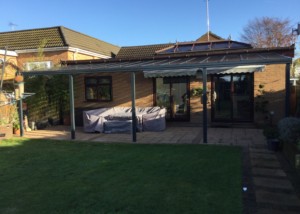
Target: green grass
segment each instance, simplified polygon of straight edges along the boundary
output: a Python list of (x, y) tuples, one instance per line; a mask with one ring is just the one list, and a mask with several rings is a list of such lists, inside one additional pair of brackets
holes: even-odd
[(0, 142), (0, 213), (115, 213), (144, 214), (149, 213), (162, 214), (217, 213), (242, 213), (241, 178), (241, 149), (236, 147), (196, 145), (156, 145), (110, 144), (41, 140), (30, 140), (13, 139)]

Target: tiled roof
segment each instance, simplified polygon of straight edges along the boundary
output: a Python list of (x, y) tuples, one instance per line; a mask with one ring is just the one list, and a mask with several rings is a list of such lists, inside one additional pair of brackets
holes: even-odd
[(171, 47), (175, 45), (174, 43), (171, 43), (167, 44), (158, 44), (154, 45), (136, 46), (122, 47), (116, 57), (117, 58), (123, 58), (121, 59), (130, 58), (145, 58), (154, 56), (156, 52), (157, 51), (170, 47)]
[(111, 56), (111, 53), (117, 54), (119, 50), (119, 47), (100, 40), (72, 30), (61, 26), (56, 27), (44, 28), (37, 29), (33, 29), (18, 31), (4, 32), (0, 33), (0, 49), (3, 49), (7, 46), (9, 50), (16, 50), (37, 49), (40, 45), (43, 40), (46, 40), (45, 48), (64, 47), (74, 47), (104, 55)]
[[(160, 53), (161, 52), (165, 52), (165, 50), (171, 49), (175, 47), (179, 43), (171, 43), (167, 44), (158, 44), (152, 45), (136, 46), (122, 47), (116, 57), (117, 58), (121, 59), (136, 58), (145, 58), (152, 57)], [(210, 41), (213, 42), (221, 41), (225, 41), (224, 39), (219, 36), (215, 34), (210, 32)], [(196, 41), (189, 43), (196, 43), (207, 42), (207, 33), (198, 38)]]
[(60, 27), (66, 43), (69, 46), (82, 49), (87, 50), (109, 56), (110, 56), (112, 52), (115, 56), (117, 54), (120, 49), (120, 47), (111, 44), (95, 38), (64, 27)]
[[(219, 41), (226, 40), (221, 37), (211, 32), (209, 32), (209, 35), (210, 41)], [(206, 33), (200, 37), (195, 41), (197, 42), (208, 42), (208, 33)]]
[(28, 30), (18, 31), (4, 32), (0, 33), (0, 49), (4, 49), (7, 46), (9, 50), (15, 50), (34, 49), (38, 48), (43, 40), (46, 39), (47, 43), (45, 47), (49, 48), (52, 47), (62, 47), (66, 46), (65, 42), (63, 41), (61, 32), (59, 27), (55, 27), (53, 28), (34, 29)]

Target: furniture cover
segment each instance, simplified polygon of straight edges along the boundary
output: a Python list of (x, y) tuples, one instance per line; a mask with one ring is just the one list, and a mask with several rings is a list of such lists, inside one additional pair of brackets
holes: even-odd
[[(108, 133), (117, 130), (120, 132), (128, 132), (128, 123), (132, 122), (132, 108), (128, 107), (114, 107), (110, 108), (102, 108), (93, 110), (85, 111), (83, 112), (84, 132), (107, 132)], [(162, 109), (159, 107), (137, 107), (136, 111), (137, 131), (163, 131), (166, 126), (165, 119), (166, 109)]]

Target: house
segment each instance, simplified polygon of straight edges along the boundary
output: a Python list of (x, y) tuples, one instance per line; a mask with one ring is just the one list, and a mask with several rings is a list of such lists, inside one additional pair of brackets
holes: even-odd
[[(79, 126), (83, 110), (119, 106), (139, 106), (143, 107), (150, 106), (160, 106), (167, 109), (166, 119), (175, 123), (184, 122), (188, 125), (203, 125), (205, 143), (207, 124), (250, 124), (275, 123), (280, 119), (289, 115), (290, 75), (290, 66), (294, 52), (294, 46), (274, 48), (254, 48), (248, 44), (223, 38), (211, 33), (210, 41), (206, 39), (207, 35), (201, 36), (198, 40), (191, 42), (161, 44), (138, 46), (122, 47), (114, 58), (106, 59), (84, 60), (72, 60), (62, 61), (62, 68), (49, 70), (23, 72), (24, 75), (69, 75), (71, 102), (71, 118), (77, 112), (76, 122)], [(75, 136), (75, 122), (73, 118), (72, 127), (73, 136)], [(131, 116), (135, 116), (134, 110)]]
[[(1, 82), (3, 82), (3, 88), (6, 90), (12, 90), (13, 80), (17, 70), (23, 70), (30, 71), (38, 69), (51, 69), (60, 66), (62, 60), (80, 60), (103, 59), (108, 59), (114, 57), (118, 52), (120, 48), (119, 47), (84, 34), (62, 26), (55, 27), (32, 29), (18, 31), (0, 32), (0, 67), (2, 72), (4, 57), (6, 62), (5, 71), (0, 77)], [(36, 118), (43, 120), (53, 116), (58, 114), (56, 106), (48, 103), (47, 98), (44, 97), (39, 100), (38, 106), (37, 103), (31, 105), (31, 113), (34, 113)]]
[[(0, 57), (3, 58), (6, 49), (8, 49), (7, 57), (13, 57), (13, 64), (23, 70), (33, 70), (37, 68), (51, 68), (56, 65), (59, 65), (61, 60), (73, 60), (96, 59), (108, 59), (117, 54), (120, 48), (119, 47), (92, 37), (62, 26), (55, 27), (43, 28), (17, 31), (0, 32)], [(5, 75), (5, 79), (10, 79), (12, 75), (9, 69)]]
[[(294, 53), (294, 47), (289, 47), (265, 49), (256, 49), (248, 44), (224, 39), (214, 34), (210, 34), (212, 41), (205, 41), (206, 33), (194, 42), (188, 42), (172, 44), (161, 44), (140, 46), (122, 47), (113, 61), (127, 61), (133, 65), (141, 60), (174, 58), (178, 60), (187, 59), (193, 60), (193, 57), (202, 57), (203, 62), (232, 62), (236, 57), (238, 61), (256, 60), (255, 64), (250, 65), (213, 67), (209, 68), (207, 81), (208, 109), (208, 122), (213, 125), (240, 124), (259, 124), (269, 122), (275, 123), (286, 115), (286, 63), (266, 64), (257, 64), (263, 59), (280, 56), (284, 59), (290, 59)], [(168, 121), (179, 122), (186, 122), (192, 125), (201, 125), (203, 120), (203, 107), (200, 94), (203, 89), (202, 77), (191, 71), (184, 70), (178, 73), (174, 70), (162, 71), (144, 71), (136, 72), (136, 106), (157, 106), (166, 107), (168, 111), (166, 117)], [(118, 106), (131, 106), (130, 72), (113, 72), (79, 74), (75, 78), (75, 107), (77, 114), (76, 120), (78, 125), (81, 125), (81, 110)], [(98, 66), (104, 61), (88, 61), (66, 61), (62, 63), (70, 69), (75, 66)]]

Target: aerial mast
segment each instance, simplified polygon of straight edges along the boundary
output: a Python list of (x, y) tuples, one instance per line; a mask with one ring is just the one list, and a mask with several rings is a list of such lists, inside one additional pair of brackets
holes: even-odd
[(210, 29), (209, 14), (209, 6), (208, 1), (210, 0), (206, 0), (206, 9), (207, 23), (207, 40), (210, 41)]

